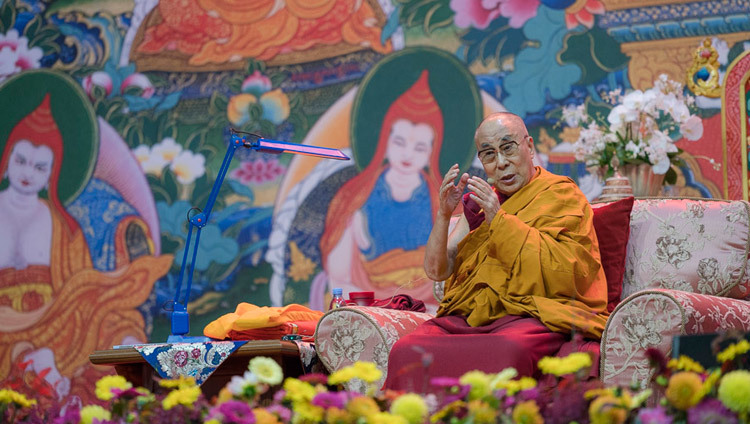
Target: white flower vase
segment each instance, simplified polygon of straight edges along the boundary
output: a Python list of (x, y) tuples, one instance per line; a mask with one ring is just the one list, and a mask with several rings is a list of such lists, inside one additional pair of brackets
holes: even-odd
[(663, 181), (666, 174), (653, 174), (651, 164), (627, 164), (619, 167), (619, 173), (628, 179), (632, 188), (634, 197), (653, 197), (658, 196), (662, 193)]

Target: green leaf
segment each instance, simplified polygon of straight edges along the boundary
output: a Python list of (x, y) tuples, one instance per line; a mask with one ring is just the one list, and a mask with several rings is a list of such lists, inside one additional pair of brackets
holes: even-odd
[(237, 93), (241, 92), (242, 80), (241, 80), (237, 78), (230, 78), (226, 83), (227, 86), (231, 92)]
[(37, 33), (37, 32), (41, 27), (42, 23), (40, 15), (35, 15), (27, 24), (24, 30), (24, 35), (29, 39), (33, 39)]
[(453, 24), (453, 17), (455, 13), (450, 7), (450, 0), (424, 0), (420, 1), (408, 0), (396, 0), (401, 6), (400, 23), (408, 28), (421, 26), (424, 33), (428, 35), (433, 31), (439, 28), (447, 27)]
[(562, 50), (559, 56), (563, 63), (570, 63), (578, 65), (583, 73), (577, 84), (586, 85), (594, 84), (602, 80), (606, 75), (623, 67), (628, 63), (629, 58), (621, 52), (620, 44), (603, 29), (596, 27), (583, 33), (569, 33), (564, 40)]
[(5, 33), (13, 27), (15, 23), (16, 17), (16, 13), (15, 0), (4, 0), (1, 8), (0, 9), (0, 32)]
[(250, 58), (247, 62), (246, 70), (246, 74), (251, 75), (249, 74), (253, 74), (256, 70), (261, 72), (262, 73), (265, 71), (266, 67), (265, 63), (262, 61), (257, 60), (252, 58)]
[(677, 180), (677, 174), (673, 167), (670, 167), (666, 173), (663, 181), (664, 181), (665, 186), (667, 184), (672, 185), (676, 184)]
[(289, 77), (284, 73), (279, 72), (281, 73), (274, 73), (274, 74), (270, 76), (271, 84), (272, 82), (272, 87), (278, 87), (282, 83)]
[(221, 114), (226, 113), (229, 101), (227, 97), (218, 91), (214, 91), (211, 96), (209, 104), (209, 114)]

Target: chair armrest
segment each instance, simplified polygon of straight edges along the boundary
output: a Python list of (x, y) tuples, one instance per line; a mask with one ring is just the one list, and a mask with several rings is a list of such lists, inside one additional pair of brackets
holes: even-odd
[(628, 297), (619, 304), (608, 320), (602, 336), (600, 348), (600, 377), (606, 385), (628, 385), (634, 382), (645, 384), (650, 379), (651, 371), (645, 353), (648, 348), (656, 348), (667, 357), (671, 356), (673, 337), (677, 335), (693, 335), (728, 331), (734, 329), (745, 331), (750, 330), (750, 302), (740, 300), (666, 289), (654, 289), (638, 292)]
[(383, 373), (383, 377), (378, 386), (381, 387), (387, 373), (388, 355), (393, 345), (398, 339), (414, 330), (420, 324), (434, 317), (425, 313), (361, 306), (351, 306), (331, 310), (320, 319), (315, 334), (316, 350), (321, 361), (330, 373), (352, 364), (357, 361), (367, 361), (375, 363)]

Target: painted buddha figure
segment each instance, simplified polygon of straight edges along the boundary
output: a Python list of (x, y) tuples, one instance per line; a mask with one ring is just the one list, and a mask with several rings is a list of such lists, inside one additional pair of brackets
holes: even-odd
[[(146, 300), (156, 279), (167, 270), (171, 262), (171, 256), (157, 257), (146, 255), (127, 261), (119, 261), (114, 271), (102, 271), (93, 266), (89, 247), (80, 225), (63, 205), (59, 196), (61, 171), (65, 166), (65, 141), (51, 110), (51, 97), (48, 93), (36, 108), (13, 126), (5, 142), (0, 163), (0, 174), (8, 186), (0, 191), (0, 210), (4, 211), (0, 225), (0, 301), (0, 380), (4, 385), (38, 392), (51, 398), (63, 399), (69, 395), (75, 395), (86, 401), (92, 400), (95, 380), (112, 370), (96, 368), (88, 363), (88, 354), (97, 349), (107, 349), (116, 344), (146, 342), (144, 318), (136, 308)], [(32, 371), (37, 376), (30, 381), (28, 375)]]
[(432, 285), (423, 272), (424, 247), (428, 238), (437, 204), (436, 193), (441, 179), (438, 163), (443, 136), (443, 115), (428, 85), (429, 72), (425, 70), (411, 87), (393, 102), (386, 112), (374, 156), (363, 171), (343, 185), (334, 197), (329, 209), (324, 233), (320, 243), (323, 263), (328, 276), (330, 287), (341, 287), (345, 291), (374, 291), (376, 298), (386, 298), (406, 290), (413, 296), (429, 303), (432, 299)]

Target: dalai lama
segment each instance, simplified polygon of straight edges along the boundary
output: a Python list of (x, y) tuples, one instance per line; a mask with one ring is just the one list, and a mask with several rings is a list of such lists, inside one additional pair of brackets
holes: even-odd
[[(556, 354), (574, 331), (590, 339), (600, 339), (608, 315), (606, 282), (593, 223), (593, 212), (584, 195), (570, 178), (554, 175), (533, 164), (534, 146), (522, 119), (511, 113), (503, 112), (490, 115), (478, 126), (474, 141), (488, 180), (459, 173), (458, 165), (454, 165), (445, 175), (439, 190), (439, 207), (426, 248), (424, 270), (435, 281), (445, 280), (445, 293), (435, 318), (423, 323), (412, 333), (396, 342), (390, 354), (388, 375), (385, 385), (387, 389), (425, 391), (429, 377), (457, 377), (470, 370), (478, 369), (490, 373), (513, 367), (522, 375), (535, 376), (538, 359)], [(449, 234), (449, 221), (459, 202), (463, 202), (464, 214)], [(467, 186), (470, 192), (462, 195)]]

